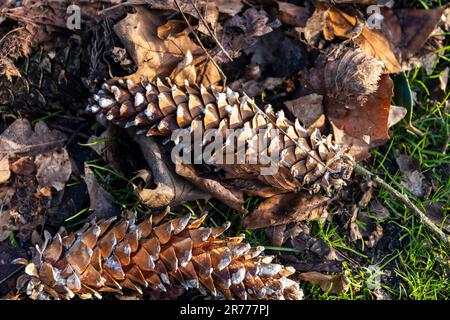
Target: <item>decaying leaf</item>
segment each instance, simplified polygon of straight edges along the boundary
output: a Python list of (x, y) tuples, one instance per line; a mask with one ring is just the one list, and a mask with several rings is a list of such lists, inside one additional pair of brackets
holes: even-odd
[(328, 292), (337, 294), (347, 292), (349, 288), (349, 282), (346, 276), (342, 274), (332, 275), (325, 274), (317, 272), (306, 272), (300, 274), (299, 278), (305, 281), (307, 281), (313, 284), (319, 285), (324, 292)]
[(409, 191), (415, 196), (420, 198), (424, 197), (431, 192), (432, 187), (430, 182), (420, 170), (420, 166), (418, 160), (403, 154), (397, 157), (396, 161), (402, 174), (400, 183), (403, 187)]
[(326, 208), (329, 202), (329, 198), (318, 195), (311, 196), (305, 193), (290, 193), (274, 196), (263, 201), (254, 211), (244, 218), (243, 223), (244, 227), (248, 229), (254, 229), (285, 224), (296, 221), (315, 220), (320, 220), (326, 217), (327, 213)]
[(39, 189), (47, 187), (52, 187), (59, 191), (63, 190), (66, 182), (69, 178), (72, 172), (72, 169), (70, 159), (66, 149), (62, 149), (61, 151), (53, 151), (50, 153), (45, 154), (36, 156), (35, 163), (37, 170), (36, 177), (39, 184)]
[(389, 218), (390, 216), (390, 212), (380, 201), (376, 200), (375, 200), (371, 202), (371, 216), (372, 216), (378, 221), (383, 221)]
[(440, 228), (441, 228), (447, 232), (450, 233), (450, 214), (445, 209), (445, 204), (441, 202), (430, 202), (425, 205), (426, 211), (426, 215)]
[[(258, 38), (273, 31), (276, 28), (280, 26), (279, 20), (269, 21), (269, 15), (263, 9), (249, 8), (241, 14), (233, 16), (232, 18), (225, 21), (222, 32), (219, 36), (219, 40), (223, 45), (229, 56), (236, 58), (240, 56), (243, 50), (247, 49), (254, 45)], [(220, 48), (216, 48), (213, 52), (214, 59), (220, 63), (228, 62), (229, 58), (224, 54)]]
[(96, 217), (101, 218), (107, 219), (112, 217), (119, 216), (120, 212), (119, 206), (115, 203), (114, 199), (98, 182), (93, 171), (88, 167), (90, 166), (85, 165), (85, 171), (84, 180), (86, 184), (90, 200), (90, 209), (92, 210)]
[(319, 47), (319, 43), (322, 38), (323, 31), (327, 14), (327, 11), (320, 7), (317, 7), (313, 13), (308, 19), (304, 27), (297, 27), (295, 30), (303, 36), (305, 42), (309, 45), (313, 47)]

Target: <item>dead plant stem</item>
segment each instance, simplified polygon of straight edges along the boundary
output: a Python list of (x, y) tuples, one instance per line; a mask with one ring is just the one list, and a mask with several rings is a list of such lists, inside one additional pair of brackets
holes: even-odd
[(392, 187), (385, 181), (373, 173), (369, 171), (360, 165), (356, 163), (354, 166), (355, 172), (372, 179), (376, 183), (382, 187), (386, 190), (392, 195), (399, 200), (411, 210), (418, 219), (433, 233), (448, 247), (450, 247), (450, 238), (441, 230), (427, 217), (425, 213), (420, 210), (407, 196), (401, 193)]

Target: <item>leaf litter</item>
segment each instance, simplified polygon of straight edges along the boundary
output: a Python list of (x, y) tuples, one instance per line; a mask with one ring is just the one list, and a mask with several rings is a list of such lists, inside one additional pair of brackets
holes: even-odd
[[(245, 92), (258, 102), (273, 103), (277, 111), (285, 110), (289, 119), (298, 119), (310, 136), (318, 129), (325, 134), (329, 134), (357, 161), (369, 159), (371, 149), (385, 144), (393, 137), (390, 128), (401, 123), (408, 111), (402, 106), (391, 105), (394, 85), (389, 75), (405, 71), (415, 64), (429, 66), (435, 50), (443, 47), (443, 39), (433, 35), (443, 13), (442, 9), (426, 10), (394, 8), (382, 8), (384, 28), (379, 31), (370, 29), (348, 5), (335, 6), (321, 4), (302, 6), (282, 1), (275, 2), (271, 11), (267, 5), (253, 7), (242, 1), (163, 1), (150, 5), (114, 6), (112, 0), (96, 4), (80, 0), (87, 14), (83, 21), (89, 31), (99, 21), (107, 21), (114, 31), (107, 46), (101, 48), (103, 57), (110, 56), (112, 65), (103, 58), (98, 73), (92, 70), (85, 83), (90, 91), (112, 75), (117, 67), (127, 74), (126, 78), (138, 83), (143, 76), (152, 81), (169, 77), (176, 86), (183, 86), (185, 81), (220, 88), (228, 76), (233, 80), (230, 85), (233, 90)], [(277, 257), (291, 265), (297, 270), (299, 279), (319, 286), (323, 291), (335, 294), (348, 292), (350, 284), (340, 262), (353, 260), (331, 244), (313, 236), (310, 227), (316, 224), (322, 226), (338, 221), (340, 230), (354, 246), (362, 240), (369, 249), (376, 250), (384, 236), (383, 222), (391, 217), (390, 210), (375, 196), (374, 185), (350, 183), (342, 192), (333, 194), (312, 194), (311, 190), (283, 193), (262, 183), (238, 177), (224, 179), (217, 173), (206, 173), (200, 165), (172, 164), (168, 156), (170, 149), (166, 140), (139, 136), (134, 138), (133, 147), (139, 149), (142, 157), (130, 160), (134, 177), (130, 185), (142, 204), (152, 211), (191, 203), (202, 211), (214, 197), (223, 206), (248, 215), (241, 216), (240, 223), (244, 229), (265, 229), (273, 246), (296, 250), (291, 254), (277, 251)], [(118, 202), (104, 187), (105, 182), (84, 163), (84, 176), (74, 165), (72, 150), (68, 146), (80, 132), (75, 130), (70, 136), (49, 128), (42, 120), (33, 125), (27, 120), (19, 118), (0, 134), (0, 195), (3, 199), (0, 220), (0, 238), (5, 244), (12, 235), (25, 241), (31, 233), (45, 224), (45, 211), (51, 211), (52, 200), (62, 200), (71, 179), (82, 181), (86, 187), (83, 204), (89, 203), (90, 212), (99, 217), (118, 216), (120, 211)], [(14, 79), (20, 75), (15, 63), (44, 43), (51, 47), (51, 37), (65, 27), (66, 18), (65, 3), (38, 6), (25, 0), (24, 4), (3, 8), (1, 16), (18, 28), (0, 41), (0, 74)], [(91, 131), (85, 144), (97, 152), (83, 160), (100, 157), (106, 167), (132, 177), (121, 159), (123, 155), (112, 141), (136, 134), (134, 129), (123, 130), (109, 126), (100, 137)], [(401, 176), (400, 185), (417, 197), (426, 199), (433, 187), (428, 177), (408, 156), (399, 156), (397, 162)], [(425, 206), (427, 214), (435, 224), (448, 232), (448, 219), (443, 202), (430, 202)], [(445, 94), (449, 70), (444, 70), (434, 95), (438, 100)], [(249, 211), (245, 194), (265, 198)], [(90, 117), (80, 112), (70, 117)], [(367, 6), (371, 1), (352, 1)], [(377, 287), (373, 294), (384, 298)], [(36, 25), (29, 23), (30, 18), (38, 21)], [(449, 29), (444, 17), (442, 27)], [(27, 39), (16, 46), (18, 39)]]

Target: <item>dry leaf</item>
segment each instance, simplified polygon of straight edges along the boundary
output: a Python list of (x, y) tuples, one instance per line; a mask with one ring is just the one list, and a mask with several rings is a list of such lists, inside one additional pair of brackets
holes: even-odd
[(344, 146), (348, 149), (348, 153), (357, 161), (361, 161), (366, 159), (370, 157), (369, 149), (370, 151), (371, 146), (362, 139), (353, 137), (345, 133), (345, 131), (340, 129), (331, 121), (332, 128), (335, 141), (338, 145)]
[(362, 26), (362, 30), (359, 35), (354, 33), (355, 32), (354, 28), (359, 26), (361, 23), (357, 18), (349, 15), (342, 11), (335, 8), (329, 8), (326, 23), (323, 30), (325, 39), (332, 40), (334, 36), (347, 39), (353, 38), (356, 43), (368, 54), (384, 62), (387, 73), (397, 73), (403, 71), (398, 60), (393, 52), (389, 42), (381, 31), (369, 29), (364, 23)]
[(450, 214), (445, 209), (445, 204), (441, 202), (430, 202), (425, 205), (426, 213), (427, 216), (440, 228), (444, 229), (445, 231), (450, 233)]
[(316, 94), (311, 94), (296, 99), (284, 102), (285, 105), (290, 112), (303, 123), (306, 128), (308, 128), (317, 120), (323, 115), (323, 96)]
[(391, 105), (388, 118), (388, 128), (390, 128), (400, 122), (406, 115), (408, 111), (405, 107), (403, 107)]
[[(164, 25), (164, 21), (157, 15), (141, 7), (136, 7), (136, 14), (129, 14), (114, 26), (114, 30), (128, 51), (138, 68), (137, 72), (128, 77), (134, 81), (139, 82), (142, 75), (151, 80), (157, 76), (162, 77), (169, 76), (176, 67), (185, 57), (189, 50), (194, 58), (193, 64), (198, 68), (197, 73), (197, 81), (203, 80), (202, 84), (213, 84), (219, 80), (218, 71), (213, 64), (208, 62), (202, 49), (191, 40), (187, 33), (170, 34), (165, 41), (158, 37), (158, 28)], [(160, 32), (160, 36), (165, 36), (164, 32)]]
[(297, 27), (305, 27), (307, 21), (310, 16), (310, 11), (305, 7), (301, 7), (287, 2), (283, 2), (277, 1), (278, 7), (278, 15), (277, 15), (281, 22), (290, 25)]
[(208, 193), (212, 196), (228, 206), (242, 213), (246, 213), (247, 211), (243, 206), (244, 203), (243, 198), (243, 194), (240, 192), (234, 192), (228, 189), (218, 181), (210, 179), (199, 177), (192, 165), (176, 163), (176, 173), (180, 175), (185, 178), (200, 189)]
[(396, 158), (396, 161), (402, 174), (400, 183), (403, 187), (409, 191), (415, 196), (420, 198), (424, 197), (430, 193), (432, 187), (430, 182), (420, 170), (420, 165), (418, 160), (402, 154)]
[(317, 272), (307, 272), (305, 273), (301, 273), (299, 276), (300, 279), (304, 280), (316, 285), (320, 285), (322, 291), (327, 292), (333, 293), (337, 294), (347, 292), (349, 288), (349, 282), (346, 276), (342, 274), (333, 275), (329, 275)]
[(8, 181), (11, 175), (9, 164), (9, 161), (7, 156), (3, 156), (0, 160), (0, 184), (5, 182)]
[(265, 200), (251, 213), (243, 219), (243, 226), (247, 229), (255, 229), (284, 224), (297, 221), (316, 220), (322, 219), (327, 213), (326, 208), (330, 199), (324, 196), (316, 195), (312, 196), (305, 193), (289, 193), (274, 196)]
[(325, 22), (327, 15), (327, 11), (321, 7), (317, 7), (313, 13), (311, 17), (309, 17), (304, 28), (300, 27), (295, 28), (296, 31), (302, 34), (307, 44), (313, 47), (318, 47), (319, 43), (322, 38), (323, 30), (324, 30)]
[(349, 230), (349, 240), (352, 242), (362, 239), (362, 235), (358, 225), (356, 222), (358, 215), (359, 210), (358, 209), (356, 206), (353, 206), (351, 220), (350, 219)]
[[(398, 19), (401, 30), (400, 44), (400, 48), (403, 62), (413, 56), (421, 49), (436, 27), (443, 13), (443, 9), (438, 8), (436, 9), (427, 10), (421, 9), (395, 9), (394, 12)], [(382, 30), (384, 29), (382, 25)]]
[(147, 174), (141, 177), (145, 183), (145, 187), (136, 187), (136, 191), (142, 202), (151, 208), (161, 208), (169, 206), (175, 206), (190, 201), (203, 199), (207, 200), (212, 196), (200, 190), (184, 179), (175, 174), (173, 169), (167, 166), (172, 163), (169, 156), (165, 155), (161, 150), (161, 148), (157, 141), (152, 137), (148, 137), (140, 135), (135, 135), (135, 140), (138, 144), (148, 165), (151, 170), (151, 174)]
[(393, 92), (393, 82), (388, 75), (383, 75), (380, 80), (378, 90), (367, 98), (367, 102), (361, 107), (353, 109), (347, 110), (344, 115), (339, 115), (341, 108), (339, 105), (332, 105), (333, 101), (328, 101), (328, 106), (327, 115), (337, 128), (344, 130), (346, 134), (350, 135), (351, 137), (361, 139), (372, 147), (381, 145), (389, 140), (388, 120), (391, 103), (390, 103)]
[(36, 178), (39, 184), (39, 189), (47, 187), (53, 187), (58, 191), (62, 191), (72, 172), (72, 168), (70, 159), (66, 149), (62, 149), (61, 151), (52, 151), (52, 152), (36, 156), (35, 163), (37, 169)]
[(95, 216), (100, 219), (104, 218), (106, 219), (114, 216), (118, 216), (121, 211), (119, 206), (115, 203), (114, 199), (111, 194), (106, 191), (98, 182), (94, 173), (86, 164), (85, 166), (85, 171), (84, 180), (86, 184), (90, 200), (90, 209), (94, 211)]
[(12, 172), (19, 175), (29, 175), (36, 171), (36, 166), (32, 158), (25, 156), (27, 157), (22, 157), (13, 163), (12, 163), (10, 167)]
[(11, 154), (25, 153), (28, 155), (34, 155), (58, 148), (62, 146), (66, 139), (65, 135), (56, 130), (50, 130), (44, 122), (38, 122), (33, 130), (29, 121), (25, 119), (19, 119), (10, 125), (0, 136), (0, 155)]
[(219, 12), (228, 14), (232, 16), (233, 16), (240, 12), (244, 6), (241, 0), (215, 0), (215, 3), (219, 11)]

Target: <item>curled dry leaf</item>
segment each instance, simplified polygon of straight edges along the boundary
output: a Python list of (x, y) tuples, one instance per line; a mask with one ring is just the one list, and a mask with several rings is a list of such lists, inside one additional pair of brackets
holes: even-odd
[(219, 72), (212, 63), (208, 62), (204, 52), (201, 47), (194, 43), (186, 32), (167, 35), (160, 30), (160, 37), (168, 36), (164, 41), (158, 37), (158, 28), (164, 25), (165, 22), (157, 15), (141, 7), (137, 7), (135, 13), (128, 15), (114, 26), (114, 30), (124, 45), (134, 61), (138, 68), (137, 72), (128, 77), (136, 82), (140, 81), (141, 75), (153, 80), (156, 76), (161, 77), (169, 76), (172, 72), (183, 59), (188, 51), (191, 53), (194, 59), (193, 64), (199, 69), (197, 74), (198, 80), (203, 79), (203, 84), (213, 84), (220, 80)]
[(85, 171), (84, 180), (86, 184), (89, 196), (90, 202), (90, 209), (94, 211), (95, 216), (98, 218), (105, 218), (105, 219), (117, 216), (120, 214), (120, 210), (119, 206), (115, 203), (114, 199), (111, 194), (106, 191), (98, 182), (94, 173), (86, 164), (85, 167)]
[(209, 194), (223, 203), (232, 208), (242, 213), (246, 213), (247, 211), (243, 206), (244, 202), (242, 192), (238, 191), (232, 191), (228, 189), (223, 185), (219, 181), (198, 176), (193, 166), (176, 162), (176, 173), (185, 178), (201, 190)]
[(330, 200), (328, 197), (317, 195), (312, 196), (306, 193), (288, 193), (271, 197), (265, 200), (251, 213), (243, 219), (243, 226), (247, 229), (255, 229), (285, 224), (292, 222), (310, 220), (319, 220), (323, 218), (327, 215), (326, 208)]
[(347, 292), (349, 288), (349, 282), (346, 276), (342, 274), (333, 275), (329, 275), (312, 271), (314, 272), (307, 272), (299, 274), (299, 278), (305, 281), (307, 281), (313, 284), (321, 286), (322, 291), (337, 294)]
[[(147, 185), (143, 188), (139, 187), (135, 190), (142, 202), (151, 208), (162, 208), (170, 205), (175, 206), (190, 201), (205, 199), (210, 199), (210, 195), (200, 190), (184, 179), (175, 174), (173, 169), (167, 166), (172, 161), (161, 150), (160, 146), (154, 138), (137, 135), (135, 138), (151, 171), (151, 175), (146, 174), (144, 181)], [(150, 188), (150, 185), (157, 187)]]
[(354, 242), (358, 240), (362, 239), (362, 235), (359, 227), (357, 223), (356, 222), (358, 215), (359, 209), (355, 206), (353, 206), (352, 210), (352, 214), (349, 226), (349, 238), (351, 242)]
[[(369, 29), (365, 24), (358, 20), (358, 18), (351, 16), (341, 10), (334, 8), (329, 8), (325, 25), (323, 30), (325, 39), (331, 41), (334, 37), (338, 37), (348, 39), (353, 39), (360, 47), (364, 51), (369, 55), (382, 61), (385, 63), (386, 72), (391, 73), (397, 73), (402, 71), (401, 65), (393, 51), (389, 42), (381, 31)], [(355, 30), (361, 27), (362, 29), (359, 33)]]

